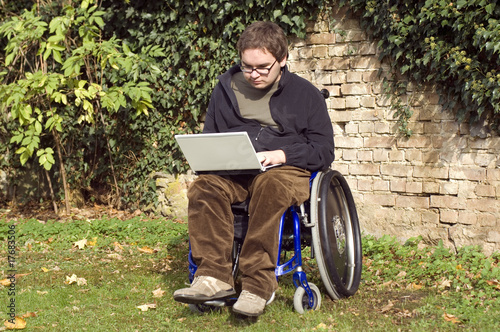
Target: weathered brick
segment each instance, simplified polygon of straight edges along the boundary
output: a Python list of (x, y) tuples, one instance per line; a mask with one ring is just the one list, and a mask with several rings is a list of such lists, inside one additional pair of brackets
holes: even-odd
[(401, 196), (401, 195), (396, 197), (396, 205), (397, 207), (406, 208), (415, 208), (428, 209), (429, 207), (429, 198), (427, 197), (411, 196)]
[(340, 90), (341, 84), (346, 82), (346, 76), (345, 72), (341, 71), (334, 71), (333, 73), (332, 71), (331, 81), (332, 79), (332, 84), (338, 84), (338, 87), (340, 93)]
[(477, 166), (488, 167), (493, 167), (495, 166), (495, 162), (498, 158), (498, 152), (496, 153), (478, 153), (474, 161)]
[(380, 68), (380, 63), (376, 57), (366, 56), (362, 56), (358, 57), (354, 57), (350, 59), (350, 67), (354, 69), (375, 69)]
[(348, 71), (347, 74), (347, 82), (350, 83), (358, 83), (362, 81), (362, 78), (363, 72), (359, 71)]
[(312, 47), (305, 47), (297, 50), (297, 52), (299, 59), (309, 59), (313, 58), (313, 51)]
[(347, 84), (342, 84), (341, 89), (342, 94), (347, 95), (366, 95), (371, 93), (370, 89), (370, 85), (365, 83), (345, 83)]
[(323, 85), (330, 85), (332, 80), (332, 76), (331, 72), (325, 71), (316, 71), (314, 74), (314, 80), (316, 84)]
[(376, 82), (381, 79), (380, 75), (378, 70), (369, 70), (367, 71), (363, 71), (362, 74), (362, 81), (365, 82)]
[[(330, 98), (330, 102), (331, 108), (332, 108), (336, 110), (342, 110), (346, 108), (346, 102), (345, 98)], [(352, 114), (349, 114), (349, 122), (352, 118)], [(347, 114), (343, 114), (339, 116), (344, 116)], [(336, 122), (334, 119), (336, 118), (332, 118), (333, 121)], [(334, 114), (337, 115), (339, 114)]]
[(454, 210), (445, 209), (441, 209), (440, 212), (440, 222), (448, 224), (454, 224), (458, 223), (458, 211)]
[(348, 161), (358, 160), (357, 159), (357, 150), (353, 149), (343, 149), (342, 159)]
[(360, 106), (368, 108), (372, 108), (376, 107), (375, 101), (375, 97), (369, 96), (362, 96), (360, 99)]
[(360, 55), (373, 55), (377, 54), (377, 42), (373, 42), (365, 43), (367, 42), (363, 42), (359, 44), (359, 47), (358, 51)]
[(312, 69), (327, 70), (345, 70), (349, 69), (349, 61), (346, 59), (340, 57), (335, 57), (337, 58), (322, 59), (318, 59), (315, 63), (315, 67)]
[(390, 182), (386, 180), (374, 179), (373, 186), (373, 190), (376, 191), (383, 191), (388, 192), (389, 190), (389, 186)]
[(387, 137), (383, 136), (381, 137), (368, 137), (364, 138), (364, 141), (363, 146), (366, 148), (391, 148), (395, 146), (396, 138), (392, 137)]
[(472, 211), (464, 210), (459, 210), (458, 217), (458, 223), (470, 225), (476, 224), (477, 220), (477, 213)]
[(411, 176), (413, 171), (413, 167), (404, 165), (393, 165), (382, 164), (380, 167), (381, 174), (384, 175), (400, 177), (409, 177)]
[(335, 144), (337, 148), (347, 148), (356, 149), (362, 146), (362, 138), (355, 137), (335, 136), (334, 138)]
[(463, 209), (465, 209), (467, 204), (466, 199), (452, 196), (436, 195), (431, 195), (430, 200), (430, 207), (437, 208)]
[(422, 151), (416, 149), (406, 150), (405, 156), (406, 160), (412, 163), (413, 164), (421, 164), (422, 160)]
[(400, 150), (391, 150), (393, 151), (389, 151), (389, 157), (390, 161), (394, 161), (398, 162), (399, 161), (403, 161), (404, 159), (404, 151)]
[(388, 158), (389, 152), (388, 150), (379, 149), (375, 149), (373, 152), (373, 161), (376, 162), (388, 162), (389, 160), (389, 156)]
[(329, 56), (332, 57), (342, 57), (348, 54), (348, 45), (345, 44), (341, 45), (337, 45), (339, 44), (335, 45), (330, 45), (329, 48)]
[(374, 131), (374, 124), (371, 120), (370, 122), (363, 122), (359, 123), (359, 132), (362, 133), (373, 133)]
[(478, 199), (471, 199), (467, 200), (467, 204), (466, 208), (471, 210), (475, 210), (485, 212), (491, 212), (496, 213), (500, 212), (500, 206), (499, 201), (495, 199), (484, 198), (480, 198)]
[(490, 242), (500, 243), (500, 232), (495, 230), (493, 231), (488, 232), (487, 241)]
[(380, 134), (388, 134), (393, 132), (392, 127), (393, 129), (394, 125), (386, 122), (376, 122), (375, 125), (374, 129), (375, 133)]
[(398, 148), (419, 148), (430, 147), (431, 145), (431, 140), (429, 137), (425, 136), (412, 136), (409, 138), (401, 138), (397, 140), (397, 144)]
[(495, 186), (489, 185), (478, 184), (476, 187), (475, 194), (476, 192), (477, 196), (489, 197), (493, 197), (497, 196), (495, 195), (496, 189), (495, 191)]
[(306, 39), (307, 44), (335, 44), (335, 33), (317, 33), (315, 34), (309, 34)]
[(327, 57), (328, 53), (328, 47), (326, 46), (318, 46), (313, 48), (312, 49), (312, 57), (317, 58), (323, 58)]
[(359, 131), (359, 125), (356, 123), (347, 123), (345, 126), (345, 133), (350, 134), (357, 134)]
[(359, 179), (358, 182), (358, 190), (363, 191), (370, 191), (370, 193), (373, 189), (373, 180), (369, 179)]
[(380, 175), (380, 169), (378, 165), (373, 164), (369, 163), (371, 164), (355, 164), (349, 165), (349, 173), (352, 175)]
[(486, 170), (487, 174), (487, 180), (490, 181), (500, 181), (500, 169), (488, 169)]
[(448, 177), (449, 169), (446, 167), (442, 167), (422, 166), (414, 166), (413, 176), (419, 178), (426, 178), (447, 179)]
[(388, 206), (390, 207), (395, 206), (396, 202), (396, 198), (397, 196), (393, 194), (365, 194), (364, 197), (364, 202), (367, 204), (373, 204), (383, 206)]
[(371, 151), (358, 151), (358, 160), (361, 161), (373, 161), (373, 152)]
[(457, 195), (458, 193), (459, 188), (459, 184), (456, 182), (442, 182), (440, 185), (439, 193), (443, 195)]
[(346, 108), (352, 109), (356, 109), (360, 107), (360, 102), (358, 97), (356, 96), (348, 96), (344, 99), (346, 99)]
[(406, 192), (409, 193), (419, 194), (423, 192), (423, 187), (422, 182), (407, 182), (406, 185)]
[(477, 168), (455, 167), (450, 167), (449, 174), (450, 179), (460, 179), (476, 181), (484, 181), (486, 178), (486, 169)]
[(406, 185), (407, 181), (405, 180), (394, 180), (390, 181), (390, 191), (393, 192), (399, 192), (401, 193), (406, 191)]
[(439, 192), (440, 184), (436, 182), (423, 182), (422, 187), (422, 189), (423, 193), (430, 194), (438, 194)]

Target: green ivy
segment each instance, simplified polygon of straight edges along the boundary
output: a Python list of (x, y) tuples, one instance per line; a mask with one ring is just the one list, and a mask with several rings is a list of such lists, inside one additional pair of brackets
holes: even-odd
[[(413, 1), (393, 0), (389, 1), (341, 0), (340, 4), (349, 6), (362, 15), (362, 26), (380, 41), (381, 57), (391, 59), (393, 69), (407, 75), (409, 79), (418, 83), (431, 83), (436, 85), (440, 92), (445, 109), (450, 110), (457, 108), (457, 118), (461, 121), (468, 119), (472, 122), (483, 119), (495, 131), (500, 132), (500, 23), (500, 6), (495, 2), (483, 0), (465, 0), (451, 1), (437, 0)], [(397, 113), (404, 130), (405, 123), (411, 115), (403, 111)]]

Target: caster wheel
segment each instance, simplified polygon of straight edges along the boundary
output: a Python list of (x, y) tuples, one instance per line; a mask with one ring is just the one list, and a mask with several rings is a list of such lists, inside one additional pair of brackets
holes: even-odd
[(297, 287), (294, 296), (294, 308), (298, 313), (303, 314), (308, 311), (313, 310), (318, 310), (321, 305), (321, 294), (319, 288), (315, 285), (309, 282), (309, 286), (313, 295), (313, 306), (311, 307), (309, 303), (308, 295), (303, 287)]
[(219, 306), (215, 306), (204, 304), (188, 304), (190, 311), (196, 314), (203, 314), (208, 313), (221, 311), (221, 307)]

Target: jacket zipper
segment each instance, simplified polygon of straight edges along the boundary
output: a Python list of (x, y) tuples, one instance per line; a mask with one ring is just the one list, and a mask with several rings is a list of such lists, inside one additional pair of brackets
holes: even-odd
[(264, 129), (264, 127), (261, 127), (255, 139), (255, 141), (258, 141), (259, 137), (261, 133)]

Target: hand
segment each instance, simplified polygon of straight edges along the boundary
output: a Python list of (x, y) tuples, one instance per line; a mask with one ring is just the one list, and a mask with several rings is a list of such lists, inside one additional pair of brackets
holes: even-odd
[(274, 150), (272, 151), (266, 151), (258, 152), (257, 155), (262, 165), (265, 166), (276, 164), (284, 164), (286, 161), (286, 156), (283, 150)]

